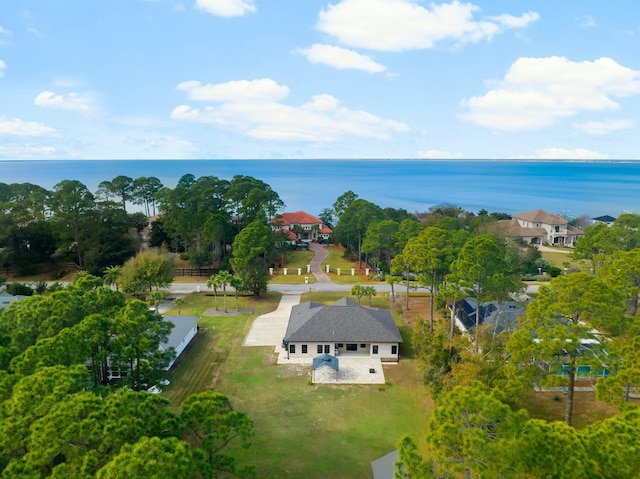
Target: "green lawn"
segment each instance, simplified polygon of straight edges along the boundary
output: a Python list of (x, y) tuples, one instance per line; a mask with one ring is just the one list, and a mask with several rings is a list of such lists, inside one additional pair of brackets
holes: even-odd
[[(309, 385), (310, 367), (276, 366), (273, 347), (243, 347), (242, 342), (254, 318), (276, 308), (280, 296), (277, 292), (255, 302), (252, 298), (243, 298), (254, 312), (233, 316), (204, 317), (199, 324), (207, 330), (197, 340), (184, 361), (174, 372), (171, 384), (163, 393), (178, 411), (180, 401), (192, 393), (212, 388), (229, 396), (235, 408), (249, 414), (256, 426), (252, 448), (235, 452), (242, 462), (255, 464), (260, 478), (303, 477), (308, 478), (372, 478), (370, 462), (394, 449), (402, 436), (409, 434), (421, 443), (425, 433), (427, 420), (433, 408), (427, 388), (422, 383), (416, 360), (406, 356), (400, 364), (385, 366), (386, 385)], [(213, 297), (193, 294), (186, 298), (181, 313), (199, 315), (213, 305)], [(323, 296), (305, 296), (303, 300), (334, 301), (345, 295), (330, 293)], [(409, 352), (410, 328), (400, 327)], [(374, 298), (374, 305), (383, 305), (383, 298)]]
[[(365, 266), (363, 262), (362, 268), (358, 268), (358, 264), (350, 259), (344, 257), (344, 251), (340, 248), (336, 246), (326, 246), (325, 249), (329, 252), (329, 256), (321, 263), (322, 271), (326, 271), (326, 264), (330, 266), (329, 276), (332, 281), (337, 284), (359, 284), (372, 282), (365, 275)], [(355, 274), (351, 276), (351, 268), (355, 268)], [(341, 270), (339, 276), (337, 273), (338, 268)]]
[(565, 267), (565, 263), (569, 263), (569, 265), (581, 269), (585, 268), (581, 261), (575, 260), (568, 255), (574, 250), (570, 248), (555, 247), (553, 251), (541, 251), (542, 257), (550, 261), (553, 266), (563, 269)]

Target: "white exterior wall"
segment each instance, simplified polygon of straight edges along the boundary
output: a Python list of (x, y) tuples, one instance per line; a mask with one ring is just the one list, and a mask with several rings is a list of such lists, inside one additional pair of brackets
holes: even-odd
[[(288, 358), (307, 358), (311, 359), (324, 353), (324, 346), (329, 344), (329, 354), (336, 355), (336, 344), (343, 344), (343, 347), (339, 349), (337, 356), (354, 354), (364, 356), (364, 355), (375, 358), (399, 358), (399, 343), (357, 343), (358, 347), (357, 351), (347, 351), (346, 347), (346, 343), (325, 342), (321, 343), (316, 342), (312, 343), (293, 342), (288, 344)], [(307, 353), (302, 353), (302, 346), (307, 344)], [(374, 345), (378, 345), (378, 354), (373, 353)], [(317, 346), (319, 345), (323, 346), (322, 353), (318, 353)], [(290, 353), (292, 345), (295, 345), (295, 353)], [(396, 353), (392, 354), (392, 346), (396, 346)], [(361, 344), (366, 344), (365, 348), (360, 347)]]
[[(320, 354), (324, 354), (324, 346), (328, 344), (330, 348), (329, 354), (335, 355), (335, 343), (332, 342), (312, 343), (293, 342), (288, 344), (288, 349), (290, 352), (290, 346), (295, 344), (295, 353), (290, 353), (289, 351), (288, 358), (313, 358), (319, 356)], [(307, 344), (307, 353), (305, 354), (302, 353), (302, 345)], [(323, 346), (323, 352), (318, 354), (317, 350), (317, 346), (319, 345)]]
[[(396, 343), (379, 343), (378, 346), (378, 354), (371, 353), (371, 357), (388, 358), (395, 358), (395, 359), (399, 358), (399, 345)], [(396, 354), (392, 354), (392, 347), (396, 345)], [(376, 344), (377, 343), (372, 343), (372, 346)], [(373, 351), (373, 348), (370, 349)]]

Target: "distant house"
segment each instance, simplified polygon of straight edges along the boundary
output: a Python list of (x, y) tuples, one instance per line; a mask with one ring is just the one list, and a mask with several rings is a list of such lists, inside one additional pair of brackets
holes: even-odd
[(7, 308), (9, 305), (15, 301), (19, 301), (26, 298), (26, 296), (22, 295), (13, 295), (9, 293), (3, 292), (4, 293), (0, 293), (0, 311)]
[(573, 247), (580, 236), (584, 235), (583, 231), (570, 225), (566, 219), (558, 215), (552, 214), (540, 209), (532, 211), (520, 213), (513, 215), (511, 220), (502, 220), (497, 223), (504, 228), (505, 232), (508, 236), (521, 239), (530, 244), (541, 244), (560, 245)]
[(333, 304), (325, 305), (313, 302), (302, 303), (292, 308), (285, 336), (283, 340), (283, 346), (287, 352), (287, 358), (311, 358), (324, 354), (332, 354), (336, 356), (365, 357), (377, 358), (388, 361), (399, 361), (399, 344), (403, 341), (390, 311), (364, 307), (347, 298), (343, 298)]
[(198, 317), (190, 316), (164, 316), (163, 319), (168, 322), (172, 323), (174, 325), (166, 342), (162, 343), (159, 348), (164, 351), (172, 347), (175, 351), (175, 357), (166, 368), (167, 371), (173, 366), (175, 362), (181, 355), (196, 335), (198, 330), (197, 326), (199, 319)]
[(592, 224), (596, 224), (601, 223), (605, 224), (610, 227), (612, 226), (616, 219), (616, 218), (613, 217), (609, 215), (603, 215), (605, 216), (600, 216), (592, 218)]
[(297, 211), (290, 213), (283, 213), (271, 219), (272, 230), (276, 232), (280, 231), (284, 233), (288, 241), (292, 243), (316, 241), (322, 239), (326, 240), (331, 238), (332, 230), (328, 227), (318, 218), (303, 211)]
[(468, 297), (456, 303), (456, 310), (455, 321), (456, 325), (463, 333), (468, 332), (474, 329), (476, 324), (476, 317), (478, 314), (478, 325), (490, 328), (494, 334), (499, 334), (505, 331), (512, 332), (519, 317), (526, 314), (526, 310), (525, 305), (528, 300), (528, 297), (519, 298), (518, 300), (498, 301), (491, 301), (481, 304), (478, 309), (474, 298)]

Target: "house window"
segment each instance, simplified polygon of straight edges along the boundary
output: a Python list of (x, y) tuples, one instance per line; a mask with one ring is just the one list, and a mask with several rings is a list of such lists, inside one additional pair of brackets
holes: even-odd
[(302, 348), (301, 350), (302, 354), (307, 354), (308, 350), (307, 352), (307, 345), (305, 344), (303, 344), (301, 348)]
[(396, 355), (398, 350), (398, 349), (397, 345), (393, 345), (391, 348), (391, 354)]
[(372, 353), (374, 354), (378, 354), (378, 345), (373, 345), (372, 348)]
[(338, 343), (337, 346), (339, 348), (343, 348), (344, 346), (344, 344), (342, 343)]
[(289, 351), (291, 354), (295, 354), (296, 350), (295, 344), (290, 344), (289, 347)]
[(317, 352), (318, 354), (322, 354), (323, 350), (323, 346), (321, 345), (317, 345)]
[(354, 343), (347, 343), (346, 347), (347, 351), (357, 351), (357, 347), (358, 345)]
[(360, 348), (365, 348), (368, 346), (365, 344), (360, 344)]
[(330, 345), (324, 345), (324, 352), (325, 354), (329, 354), (330, 352)]

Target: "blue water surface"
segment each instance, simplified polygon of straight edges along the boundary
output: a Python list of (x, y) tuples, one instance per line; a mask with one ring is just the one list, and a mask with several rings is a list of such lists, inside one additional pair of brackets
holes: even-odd
[(338, 196), (348, 190), (383, 207), (404, 208), (411, 212), (422, 212), (437, 204), (453, 204), (474, 212), (483, 209), (511, 214), (540, 208), (555, 213), (571, 217), (609, 215), (616, 216), (625, 211), (640, 212), (640, 162), (592, 161), (585, 162), (553, 161), (459, 160), (444, 161), (422, 160), (36, 160), (0, 161), (0, 182), (9, 183), (29, 182), (51, 189), (61, 180), (74, 179), (82, 182), (93, 192), (100, 182), (122, 175), (133, 177), (157, 176), (165, 186), (174, 187), (181, 176), (190, 173), (197, 177), (207, 175), (230, 179), (235, 175), (251, 175), (268, 183), (282, 197), (288, 211), (303, 210), (316, 215), (324, 208), (330, 208)]

